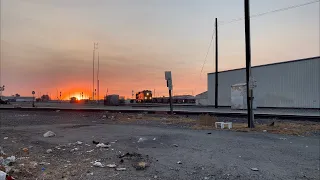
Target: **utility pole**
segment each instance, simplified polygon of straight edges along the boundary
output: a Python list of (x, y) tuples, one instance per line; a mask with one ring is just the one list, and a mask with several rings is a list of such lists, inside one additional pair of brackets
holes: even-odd
[(252, 79), (251, 76), (251, 51), (250, 32), (250, 7), (249, 0), (244, 0), (244, 5), (245, 29), (245, 34), (246, 54), (246, 76), (247, 102), (247, 109), (248, 123), (248, 127), (250, 128), (254, 128), (253, 117), (252, 107), (253, 103), (252, 104), (253, 97), (252, 99), (253, 91), (251, 87), (250, 88), (249, 82), (251, 85), (250, 79)]
[(98, 49), (98, 43), (95, 43), (94, 41), (93, 55), (93, 85), (92, 94), (93, 92), (92, 96), (92, 100), (94, 100), (94, 96), (95, 94), (94, 89), (95, 91), (94, 80), (95, 82), (94, 78), (95, 74), (94, 70), (94, 66), (95, 62), (94, 64), (95, 58), (95, 50)]
[(99, 103), (99, 84), (100, 86), (99, 81), (99, 50), (98, 52), (98, 64), (97, 77), (97, 95), (98, 105)]
[(215, 108), (218, 108), (218, 21), (216, 17), (215, 20)]

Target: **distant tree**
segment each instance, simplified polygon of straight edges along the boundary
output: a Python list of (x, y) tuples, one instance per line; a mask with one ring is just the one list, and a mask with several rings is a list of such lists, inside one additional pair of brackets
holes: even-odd
[(20, 97), (20, 94), (17, 93), (16, 95), (15, 93), (15, 97)]
[(45, 101), (44, 102), (51, 100), (50, 96), (48, 95), (42, 95), (41, 97), (41, 101)]

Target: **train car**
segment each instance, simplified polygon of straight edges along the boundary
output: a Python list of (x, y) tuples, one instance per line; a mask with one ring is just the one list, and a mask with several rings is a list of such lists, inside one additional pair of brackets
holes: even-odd
[(146, 103), (150, 102), (151, 104), (152, 100), (152, 91), (148, 90), (142, 90), (144, 91), (137, 92), (136, 95), (136, 102), (139, 103)]

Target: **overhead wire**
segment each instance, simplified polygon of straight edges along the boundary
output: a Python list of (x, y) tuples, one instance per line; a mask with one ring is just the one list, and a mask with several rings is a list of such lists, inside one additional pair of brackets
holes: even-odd
[(206, 63), (209, 52), (213, 41), (213, 39), (215, 35), (215, 29), (212, 34), (211, 40), (208, 48), (206, 53), (205, 60), (202, 66), (200, 74), (200, 76), (204, 68), (205, 63)]
[[(296, 8), (297, 8), (308, 5), (320, 2), (320, 0), (315, 0), (317, 1), (311, 1), (306, 3), (300, 4), (295, 5), (286, 7), (284, 8), (277, 9), (265, 12), (257, 14), (251, 15), (250, 18), (260, 17), (261, 16), (269, 14), (274, 13), (280, 12), (293, 9)], [(223, 23), (219, 25), (223, 25), (233, 23), (239, 21), (244, 20), (244, 17), (239, 17), (241, 18), (237, 18), (232, 20), (228, 22), (220, 22)]]
[[(308, 5), (320, 2), (320, 0), (314, 0), (316, 1), (312, 1), (301, 4), (297, 4), (297, 5), (290, 6), (283, 8), (273, 10), (257, 14), (252, 15), (251, 14), (250, 19), (253, 18), (263, 16), (268, 14), (275, 13), (292, 9), (297, 8)], [(202, 72), (204, 68), (204, 66), (207, 60), (208, 54), (212, 44), (214, 35), (215, 35), (215, 31), (213, 31), (212, 37), (210, 42), (209, 45), (205, 58), (204, 62), (201, 69), (200, 76), (201, 77)], [(219, 23), (219, 26), (232, 23), (239, 21), (244, 20), (244, 17), (240, 17), (224, 23), (225, 22), (221, 22), (222, 24)]]

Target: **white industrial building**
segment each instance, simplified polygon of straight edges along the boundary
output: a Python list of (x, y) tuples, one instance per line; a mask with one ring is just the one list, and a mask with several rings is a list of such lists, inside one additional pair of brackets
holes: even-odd
[[(263, 65), (252, 67), (252, 75), (256, 81), (257, 86), (254, 90), (254, 102), (257, 107), (297, 108), (320, 108), (320, 56), (309, 58), (296, 60), (271, 64)], [(218, 106), (225, 106), (232, 107), (231, 94), (231, 87), (236, 84), (246, 83), (246, 71), (245, 67), (240, 69), (228, 70), (219, 72), (218, 77)], [(215, 73), (208, 73), (208, 92), (197, 95), (196, 97), (198, 105), (214, 105), (215, 101)]]

